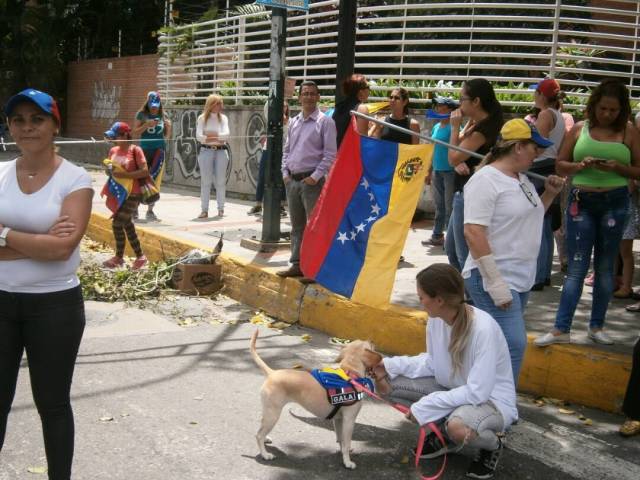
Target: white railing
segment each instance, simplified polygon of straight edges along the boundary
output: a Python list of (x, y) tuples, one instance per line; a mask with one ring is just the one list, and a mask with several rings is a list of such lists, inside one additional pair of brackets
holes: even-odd
[[(390, 85), (401, 85), (411, 91), (415, 102), (426, 102), (431, 91), (456, 92), (462, 80), (481, 76), (493, 82), (503, 105), (531, 105), (531, 92), (527, 86), (547, 75), (557, 78), (570, 96), (565, 103), (567, 107), (580, 108), (585, 102), (589, 88), (605, 77), (620, 77), (629, 87), (636, 103), (640, 98), (640, 0), (556, 0), (486, 2), (471, 0), (461, 2), (388, 0), (386, 5), (368, 6), (377, 2), (359, 1), (355, 59), (355, 71), (364, 74), (376, 83), (371, 92), (371, 100), (386, 98)], [(215, 91), (233, 103), (262, 102), (268, 91), (271, 15), (268, 11), (175, 27), (171, 33), (160, 37), (159, 87), (170, 104), (201, 104), (206, 96)], [(287, 75), (299, 80), (310, 79), (319, 84), (324, 100), (330, 100), (334, 94), (338, 21), (338, 0), (312, 2), (309, 12), (289, 12), (287, 28)]]

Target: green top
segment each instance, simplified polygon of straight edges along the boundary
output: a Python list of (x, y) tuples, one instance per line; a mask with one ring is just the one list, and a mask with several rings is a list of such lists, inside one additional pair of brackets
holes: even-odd
[[(630, 150), (624, 143), (618, 142), (597, 141), (590, 136), (588, 120), (584, 122), (580, 135), (574, 147), (573, 154), (573, 162), (579, 162), (589, 156), (609, 160), (614, 160), (623, 165), (628, 166), (631, 162), (631, 154)], [(615, 172), (607, 172), (591, 167), (576, 173), (573, 179), (573, 184), (577, 186), (596, 187), (621, 187), (626, 186), (628, 182), (627, 178)]]
[(145, 114), (145, 113), (141, 111), (136, 114), (136, 120), (137, 120), (143, 123), (149, 120), (158, 120), (156, 126), (145, 129), (141, 134), (140, 138), (146, 141), (140, 142), (140, 145), (143, 150), (154, 150), (159, 148), (164, 149), (165, 147), (164, 129), (165, 127), (164, 118), (160, 115)]

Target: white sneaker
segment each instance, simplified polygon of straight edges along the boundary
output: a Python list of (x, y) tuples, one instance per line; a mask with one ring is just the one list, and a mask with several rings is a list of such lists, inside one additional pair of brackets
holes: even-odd
[(589, 329), (588, 334), (589, 338), (596, 343), (606, 345), (610, 345), (614, 344), (613, 340), (602, 330), (593, 331)]
[(536, 338), (533, 343), (537, 346), (542, 347), (550, 345), (556, 343), (570, 343), (571, 339), (570, 337), (570, 333), (561, 333), (557, 335), (551, 332), (545, 334)]

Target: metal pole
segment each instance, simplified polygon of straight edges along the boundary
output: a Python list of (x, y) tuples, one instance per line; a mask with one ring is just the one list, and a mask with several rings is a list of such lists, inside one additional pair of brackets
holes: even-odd
[[(350, 113), (357, 116), (380, 124), (392, 129), (405, 133), (416, 136), (431, 143), (439, 144), (451, 149), (464, 153), (472, 157), (483, 159), (484, 156), (476, 152), (465, 149), (438, 139), (433, 138), (393, 124), (378, 119), (352, 110)], [(526, 171), (525, 173), (530, 177), (539, 179), (544, 181), (547, 177), (536, 173)]]
[(280, 241), (280, 208), (282, 185), (282, 175), (281, 170), (282, 150), (284, 87), (286, 52), (286, 33), (287, 11), (282, 8), (272, 8), (271, 48), (269, 77), (268, 120), (267, 132), (269, 137), (267, 147), (267, 160), (265, 172), (264, 207), (261, 242), (274, 243)]
[(339, 8), (339, 19), (336, 63), (337, 67), (336, 73), (335, 104), (344, 99), (341, 87), (342, 82), (354, 72), (354, 63), (356, 32), (357, 6), (357, 2), (353, 0), (341, 0)]

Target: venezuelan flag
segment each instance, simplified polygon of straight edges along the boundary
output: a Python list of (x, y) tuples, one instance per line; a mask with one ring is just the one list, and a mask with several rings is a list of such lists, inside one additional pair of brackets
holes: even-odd
[[(133, 179), (127, 178), (116, 178), (110, 175), (101, 192), (101, 197), (106, 197), (106, 206), (115, 214), (122, 205), (132, 190), (133, 186)], [(104, 165), (112, 165), (113, 171), (124, 171), (123, 167), (113, 162), (109, 159), (102, 160)]]
[(161, 185), (165, 167), (165, 152), (163, 148), (159, 148), (155, 150), (154, 159), (149, 159), (148, 163), (149, 169), (149, 173), (153, 180), (157, 189), (160, 190)]
[(342, 143), (332, 170), (306, 227), (301, 248), (301, 269), (305, 274), (330, 290), (362, 303), (378, 307), (386, 307), (389, 301), (399, 260), (431, 160), (433, 145), (407, 145), (360, 136), (353, 128), (349, 128)]

